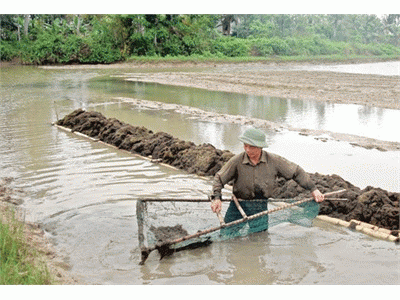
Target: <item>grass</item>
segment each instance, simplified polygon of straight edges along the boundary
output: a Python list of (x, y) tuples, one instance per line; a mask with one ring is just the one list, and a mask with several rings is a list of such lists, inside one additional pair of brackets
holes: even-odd
[(24, 231), (24, 224), (15, 219), (13, 211), (6, 210), (0, 212), (0, 285), (43, 285), (52, 284), (53, 280), (45, 262), (41, 258), (41, 254), (26, 242)]

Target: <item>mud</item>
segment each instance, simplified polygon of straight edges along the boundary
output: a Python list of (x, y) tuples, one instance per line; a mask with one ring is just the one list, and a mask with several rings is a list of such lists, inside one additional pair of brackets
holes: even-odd
[(177, 225), (172, 227), (170, 226), (163, 226), (157, 227), (151, 226), (150, 229), (154, 234), (157, 241), (158, 242), (162, 242), (168, 240), (172, 240), (189, 235), (189, 234), (186, 230), (182, 228), (182, 225)]
[[(70, 128), (72, 132), (79, 132), (127, 151), (151, 158), (157, 162), (161, 162), (200, 176), (213, 176), (234, 154), (226, 150), (220, 150), (209, 144), (196, 145), (192, 142), (185, 141), (175, 138), (169, 134), (162, 132), (155, 133), (143, 127), (130, 125), (113, 118), (108, 118), (97, 112), (89, 112), (78, 109), (56, 122), (57, 125)], [(398, 236), (399, 224), (399, 204), (400, 194), (369, 186), (364, 189), (359, 188), (337, 175), (325, 175), (317, 173), (309, 173), (311, 178), (322, 193), (336, 190), (347, 189), (339, 197), (348, 199), (348, 201), (324, 201), (321, 205), (320, 214), (329, 216), (348, 221), (354, 219), (391, 230), (394, 235)], [(309, 192), (298, 185), (293, 180), (287, 181), (282, 178), (277, 178), (275, 185), (274, 198), (284, 198), (309, 197)]]
[(174, 137), (167, 133), (161, 132), (154, 133), (150, 130), (143, 127), (129, 125), (113, 118), (108, 119), (97, 112), (87, 112), (81, 109), (78, 109), (56, 122), (56, 124), (84, 134), (115, 146), (121, 149), (147, 157), (150, 157), (155, 160), (192, 173), (203, 176), (212, 176), (234, 155), (230, 152), (217, 149), (211, 144), (196, 145), (192, 142), (184, 141)]

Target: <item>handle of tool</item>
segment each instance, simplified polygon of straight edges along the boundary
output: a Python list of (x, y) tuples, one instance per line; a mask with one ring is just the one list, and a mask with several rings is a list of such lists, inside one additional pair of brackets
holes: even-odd
[(221, 225), (222, 226), (226, 225), (225, 224), (224, 220), (220, 212), (218, 212), (216, 213), (218, 218)]
[(234, 194), (232, 197), (232, 199), (234, 202), (237, 208), (241, 214), (244, 219), (247, 219), (248, 218), (246, 214), (240, 204), (238, 200), (235, 196)]

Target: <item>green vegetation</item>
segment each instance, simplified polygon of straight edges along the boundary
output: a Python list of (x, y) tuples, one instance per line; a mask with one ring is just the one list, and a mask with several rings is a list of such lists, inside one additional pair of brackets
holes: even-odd
[(159, 59), (171, 60), (221, 61), (254, 61), (280, 58), (296, 60), (313, 59), (317, 57), (334, 57), (344, 59), (351, 57), (367, 57), (396, 58), (400, 57), (400, 15), (386, 15), (381, 19), (374, 15), (162, 15), (0, 15), (0, 60), (5, 61), (16, 60), (26, 64), (110, 63), (127, 60), (141, 60), (148, 57), (152, 61)]
[(38, 252), (25, 242), (23, 224), (17, 221), (14, 217), (13, 212), (8, 211), (0, 213), (7, 218), (6, 222), (4, 217), (0, 219), (0, 285), (43, 285), (52, 283), (52, 278), (47, 268), (47, 265), (42, 261)]

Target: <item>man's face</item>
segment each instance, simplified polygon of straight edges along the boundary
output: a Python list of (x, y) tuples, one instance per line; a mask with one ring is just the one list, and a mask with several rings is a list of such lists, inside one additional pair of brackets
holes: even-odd
[(246, 144), (244, 144), (244, 149), (247, 154), (248, 155), (250, 159), (256, 159), (260, 158), (261, 153), (262, 149), (258, 147), (253, 146)]

